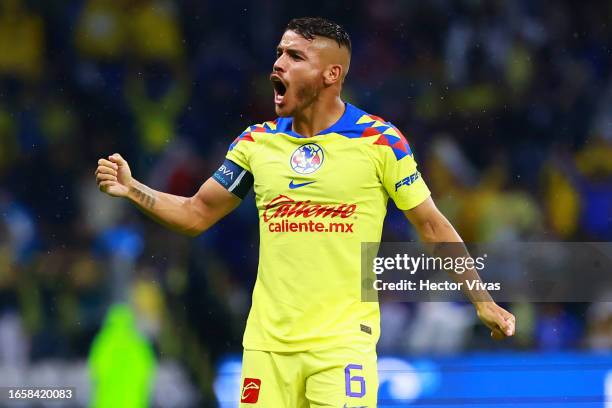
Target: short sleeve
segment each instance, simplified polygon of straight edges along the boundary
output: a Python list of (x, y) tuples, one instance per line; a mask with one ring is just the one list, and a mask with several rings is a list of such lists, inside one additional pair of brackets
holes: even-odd
[(229, 147), (226, 158), (237, 164), (244, 169), (252, 173), (250, 165), (250, 152), (254, 144), (254, 140), (251, 133), (252, 127), (249, 127), (232, 142)]
[(379, 149), (379, 154), (382, 155), (381, 162), (382, 165), (380, 178), (385, 189), (400, 210), (408, 210), (413, 208), (425, 201), (431, 194), (421, 174), (418, 170), (417, 165), (412, 152), (406, 140), (403, 136), (394, 126), (392, 129), (399, 140), (388, 146)]
[(254, 177), (252, 173), (250, 162), (251, 151), (255, 143), (251, 133), (255, 127), (251, 125), (230, 144), (225, 160), (217, 170), (213, 173), (212, 177), (229, 191), (241, 199), (243, 199), (251, 188), (254, 182)]

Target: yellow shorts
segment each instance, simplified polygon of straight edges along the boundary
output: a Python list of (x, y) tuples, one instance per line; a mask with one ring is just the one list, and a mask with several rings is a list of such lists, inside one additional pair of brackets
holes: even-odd
[(288, 353), (251, 350), (244, 350), (241, 383), (240, 407), (285, 408), (315, 408), (322, 407), (345, 408), (376, 408), (378, 385), (376, 349), (360, 350), (356, 347), (344, 346), (313, 351)]

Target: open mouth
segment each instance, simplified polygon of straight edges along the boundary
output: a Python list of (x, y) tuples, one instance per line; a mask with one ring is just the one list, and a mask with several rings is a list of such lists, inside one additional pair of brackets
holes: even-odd
[(271, 75), (270, 79), (272, 82), (274, 89), (274, 91), (275, 103), (279, 104), (283, 102), (282, 101), (285, 95), (287, 90), (287, 86), (281, 79), (281, 78), (275, 75)]

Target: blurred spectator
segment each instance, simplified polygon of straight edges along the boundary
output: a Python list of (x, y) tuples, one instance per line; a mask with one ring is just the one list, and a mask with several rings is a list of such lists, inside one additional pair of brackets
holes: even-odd
[(32, 13), (26, 6), (26, 2), (22, 0), (1, 0), (0, 5), (0, 75), (15, 79), (30, 80), (38, 79), (45, 68), (43, 62), (45, 42), (44, 35), (44, 25), (42, 16)]
[(148, 343), (137, 331), (135, 319), (130, 309), (124, 305), (114, 305), (108, 312), (104, 325), (94, 341), (89, 358), (89, 366), (91, 373), (93, 393), (91, 406), (100, 408), (120, 406), (134, 408), (149, 406), (152, 386), (157, 365), (153, 351)]
[(168, 63), (179, 61), (184, 55), (185, 42), (182, 36), (177, 7), (173, 2), (166, 0), (136, 0), (129, 2), (129, 37), (132, 55), (141, 61), (164, 61)]
[(595, 302), (588, 308), (587, 317), (588, 332), (586, 340), (586, 346), (594, 350), (603, 351), (609, 351), (612, 347), (612, 302)]
[(4, 364), (11, 367), (22, 368), (28, 365), (28, 339), (22, 324), (22, 320), (18, 313), (13, 312), (0, 314), (0, 364)]
[(75, 43), (77, 48), (84, 57), (100, 61), (116, 60), (124, 55), (129, 38), (126, 21), (129, 17), (126, 12), (128, 1), (124, 0), (87, 0), (82, 9), (75, 33)]
[(448, 302), (425, 302), (417, 305), (415, 316), (408, 331), (409, 335), (407, 351), (419, 353), (441, 353), (446, 354), (459, 352), (464, 349), (470, 338), (470, 332), (475, 322), (476, 317), (470, 304), (456, 304)]
[(176, 121), (185, 106), (188, 94), (187, 79), (183, 71), (177, 67), (161, 63), (147, 64), (136, 72), (132, 72), (126, 83), (126, 98), (134, 115), (141, 146), (145, 155), (157, 156), (174, 140), (177, 135)]

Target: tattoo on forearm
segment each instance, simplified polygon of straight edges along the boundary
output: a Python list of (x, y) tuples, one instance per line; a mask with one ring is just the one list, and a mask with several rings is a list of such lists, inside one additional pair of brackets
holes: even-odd
[(134, 194), (138, 202), (144, 207), (150, 209), (154, 207), (156, 200), (154, 196), (152, 191), (146, 187), (136, 187), (132, 186), (130, 189)]

